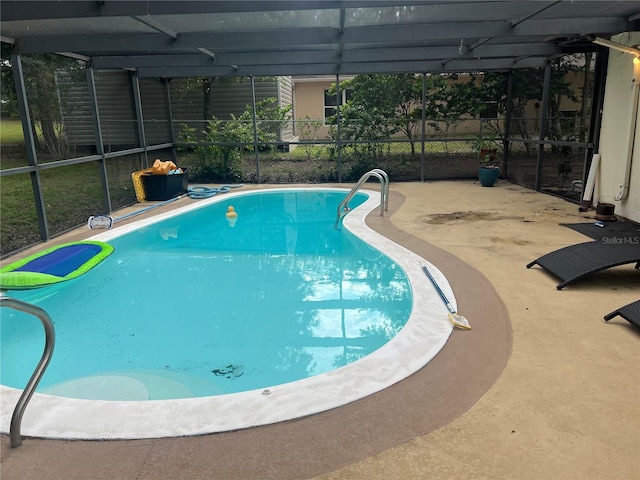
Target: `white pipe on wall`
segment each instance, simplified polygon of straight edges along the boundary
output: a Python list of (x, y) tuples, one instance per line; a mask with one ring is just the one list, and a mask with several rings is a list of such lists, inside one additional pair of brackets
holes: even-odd
[(591, 202), (592, 200), (595, 185), (595, 181), (600, 160), (600, 155), (601, 154), (597, 153), (593, 155), (587, 179), (586, 185), (583, 190), (583, 201), (587, 202)]
[(624, 169), (624, 178), (623, 183), (619, 186), (619, 190), (613, 200), (619, 201), (623, 200), (628, 196), (633, 155), (636, 133), (638, 110), (638, 104), (640, 96), (640, 59), (636, 56), (633, 60), (632, 101), (629, 123), (630, 128), (626, 161)]

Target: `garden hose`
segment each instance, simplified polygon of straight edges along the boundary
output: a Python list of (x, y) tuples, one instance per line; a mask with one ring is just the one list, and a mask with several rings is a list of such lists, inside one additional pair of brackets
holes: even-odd
[(226, 185), (218, 187), (192, 186), (188, 188), (188, 196), (193, 199), (200, 199), (212, 197), (219, 193), (224, 193), (228, 192), (232, 188), (238, 188), (243, 186), (243, 184), (236, 185)]

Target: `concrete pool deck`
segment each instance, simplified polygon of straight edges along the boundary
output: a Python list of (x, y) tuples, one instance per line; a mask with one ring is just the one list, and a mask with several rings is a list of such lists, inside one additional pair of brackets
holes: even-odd
[[(344, 407), (289, 422), (221, 434), (192, 437), (122, 441), (66, 441), (25, 438), (22, 446), (11, 450), (7, 434), (2, 436), (0, 474), (3, 479), (193, 478), (250, 479), (322, 478), (327, 479), (488, 478), (640, 479), (640, 332), (620, 317), (604, 323), (603, 315), (640, 297), (640, 275), (629, 265), (611, 269), (557, 292), (555, 279), (539, 268), (525, 269), (527, 263), (545, 253), (589, 238), (558, 224), (593, 221), (594, 212), (579, 213), (576, 205), (505, 182), (489, 189), (469, 181), (442, 182), (391, 184), (390, 214), (382, 218), (372, 214), (368, 220), (371, 227), (428, 259), (445, 273), (458, 298), (459, 311), (471, 321), (472, 331), (456, 330), (438, 356), (418, 373), (377, 394)], [(56, 239), (59, 243), (96, 234), (83, 229)], [(152, 213), (192, 201), (185, 198)]]

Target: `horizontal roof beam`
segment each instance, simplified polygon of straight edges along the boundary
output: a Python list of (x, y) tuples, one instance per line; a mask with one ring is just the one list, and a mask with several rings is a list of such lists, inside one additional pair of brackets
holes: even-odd
[[(193, 1), (185, 0), (169, 1), (165, 0), (149, 1), (145, 0), (85, 1), (62, 1), (54, 2), (50, 0), (25, 2), (20, 0), (3, 0), (2, 21), (17, 21), (44, 19), (83, 18), (130, 16), (207, 14), (286, 11), (338, 9), (349, 8), (378, 8), (385, 7), (441, 4), (441, 1), (431, 0), (366, 0), (352, 1), (330, 0), (242, 0)], [(484, 0), (470, 0), (479, 2)]]
[(436, 41), (447, 40), (459, 42), (461, 38), (472, 39), (487, 37), (496, 38), (505, 37), (559, 35), (581, 35), (586, 33), (606, 31), (624, 31), (628, 24), (625, 20), (617, 17), (552, 20), (531, 20), (513, 27), (505, 21), (372, 26), (347, 28), (341, 35), (338, 28), (326, 27), (237, 32), (179, 33), (175, 40), (157, 33), (111, 35), (105, 34), (67, 36), (40, 38), (23, 38), (19, 40), (20, 53), (47, 53), (56, 51), (95, 52), (106, 54), (113, 52), (155, 51), (206, 48), (217, 53), (226, 49), (258, 49), (268, 47), (286, 47), (292, 45), (318, 45), (399, 42), (421, 42), (427, 39)]
[(413, 41), (422, 38), (426, 38), (430, 40), (477, 39), (487, 37), (491, 38), (524, 37), (531, 36), (538, 37), (561, 34), (574, 35), (582, 35), (589, 32), (608, 31), (625, 31), (629, 23), (624, 19), (617, 17), (601, 17), (597, 18), (586, 18), (531, 20), (515, 26), (506, 21), (419, 24), (409, 25), (385, 25), (347, 28), (340, 40), (345, 43), (356, 43), (369, 42), (390, 42)]
[(138, 73), (140, 77), (154, 77), (177, 78), (233, 76), (237, 77), (258, 76), (316, 75), (331, 74), (347, 74), (404, 73), (448, 73), (463, 72), (498, 71), (526, 68), (540, 68), (544, 66), (546, 61), (542, 58), (528, 58), (515, 63), (510, 59), (465, 60), (453, 59), (444, 65), (440, 60), (428, 61), (364, 63), (348, 63), (342, 62), (339, 67), (337, 63), (309, 64), (269, 65), (238, 65), (237, 70), (231, 66), (189, 67), (161, 67), (139, 68)]
[(444, 58), (475, 59), (502, 58), (520, 56), (548, 57), (561, 53), (561, 49), (551, 44), (537, 43), (530, 44), (485, 45), (470, 52), (463, 50), (461, 55), (459, 47), (432, 47), (361, 49), (343, 50), (341, 57), (336, 50), (318, 51), (293, 51), (284, 53), (280, 51), (245, 53), (228, 53), (216, 54), (215, 59), (196, 54), (174, 55), (108, 56), (94, 57), (91, 62), (96, 69), (131, 68), (178, 67), (202, 67), (232, 65), (285, 65), (315, 63), (334, 63), (340, 61), (348, 63), (400, 61), (414, 61), (435, 60)]
[(558, 53), (559, 49), (552, 43), (542, 43), (486, 45), (471, 51), (466, 46), (461, 49), (459, 45), (454, 46), (432, 47), (392, 48), (362, 49), (344, 50), (343, 55), (344, 61), (375, 61), (381, 58), (387, 58), (391, 60), (405, 61), (410, 60), (430, 60), (454, 57), (459, 59), (474, 58), (493, 58), (510, 57), (520, 54), (545, 57)]
[[(263, 48), (267, 46), (280, 47), (286, 47), (293, 43), (297, 45), (324, 44), (336, 43), (338, 37), (336, 28), (321, 27), (308, 29), (302, 28), (268, 31), (211, 33), (187, 33), (179, 34), (175, 40), (169, 39), (164, 35), (152, 33), (111, 35), (103, 34), (57, 37), (46, 38), (46, 42), (41, 38), (23, 38), (19, 41), (21, 53), (45, 53), (53, 51), (87, 51), (104, 52), (185, 50), (183, 49), (206, 48), (212, 51), (217, 51), (224, 49), (243, 47), (250, 48)], [(72, 46), (75, 48), (61, 48)]]

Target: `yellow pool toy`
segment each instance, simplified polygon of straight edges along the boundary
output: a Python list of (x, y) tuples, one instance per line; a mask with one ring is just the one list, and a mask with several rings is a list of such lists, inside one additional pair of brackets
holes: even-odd
[(234, 227), (237, 221), (238, 215), (235, 211), (233, 206), (229, 206), (225, 215), (225, 216), (231, 227)]

